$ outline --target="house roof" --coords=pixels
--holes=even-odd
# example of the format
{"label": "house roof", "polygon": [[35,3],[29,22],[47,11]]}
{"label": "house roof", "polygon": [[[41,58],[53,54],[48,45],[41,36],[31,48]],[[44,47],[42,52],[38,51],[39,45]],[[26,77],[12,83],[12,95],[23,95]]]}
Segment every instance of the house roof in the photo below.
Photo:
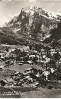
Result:
{"label": "house roof", "polygon": [[47,76],[51,73],[49,71],[45,71],[43,72],[44,76]]}

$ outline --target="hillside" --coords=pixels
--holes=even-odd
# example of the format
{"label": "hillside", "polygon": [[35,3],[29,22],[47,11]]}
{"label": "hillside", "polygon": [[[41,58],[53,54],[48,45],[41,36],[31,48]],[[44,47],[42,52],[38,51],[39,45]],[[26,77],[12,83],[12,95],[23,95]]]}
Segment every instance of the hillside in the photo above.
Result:
{"label": "hillside", "polygon": [[61,16],[53,13],[54,12],[49,12],[49,11],[42,8],[38,8],[34,6],[33,6],[26,8],[22,8],[20,14],[18,16],[14,16],[14,18],[10,21],[2,28],[0,28],[0,42],[2,43],[15,44],[19,44],[26,45],[30,43],[32,44],[30,45],[35,44],[36,44],[37,41],[38,44],[42,42],[47,38],[48,38],[53,34],[49,32],[52,31],[50,30],[57,28],[58,26],[59,21],[60,23],[61,17]]}

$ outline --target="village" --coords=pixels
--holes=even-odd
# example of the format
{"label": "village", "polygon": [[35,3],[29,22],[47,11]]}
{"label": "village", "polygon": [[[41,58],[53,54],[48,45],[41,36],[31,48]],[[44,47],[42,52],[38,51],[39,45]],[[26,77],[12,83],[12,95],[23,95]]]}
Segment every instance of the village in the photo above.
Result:
{"label": "village", "polygon": [[3,48],[4,49],[0,50],[0,86],[12,86],[10,87],[16,86],[27,87],[25,86],[29,87],[33,87],[35,88],[42,87],[46,87],[50,89],[54,87],[55,88],[61,88],[60,85],[61,87],[61,52],[60,52],[56,49],[49,49],[47,52],[47,50],[42,48],[41,50],[40,48],[40,52],[39,52],[34,49],[30,49],[29,46],[25,47],[24,49],[17,46],[17,48],[11,48],[7,45],[8,46],[3,46]]}

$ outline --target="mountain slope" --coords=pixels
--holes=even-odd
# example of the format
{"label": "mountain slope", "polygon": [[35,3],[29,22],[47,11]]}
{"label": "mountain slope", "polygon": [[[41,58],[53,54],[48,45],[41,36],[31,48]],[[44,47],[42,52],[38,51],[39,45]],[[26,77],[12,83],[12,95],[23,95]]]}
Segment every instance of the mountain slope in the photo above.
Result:
{"label": "mountain slope", "polygon": [[54,14],[41,8],[38,8],[34,6],[32,6],[27,8],[22,8],[20,13],[19,15],[14,17],[11,21],[7,23],[5,27],[1,28],[0,29],[0,35],[1,43],[16,44],[27,44],[32,43],[30,44],[35,43],[37,43],[35,42],[39,43],[43,42],[46,38],[49,38],[52,34],[50,33],[51,29],[57,28],[58,26],[58,24],[60,21],[61,16],[59,14],[59,16],[56,14],[52,15]]}

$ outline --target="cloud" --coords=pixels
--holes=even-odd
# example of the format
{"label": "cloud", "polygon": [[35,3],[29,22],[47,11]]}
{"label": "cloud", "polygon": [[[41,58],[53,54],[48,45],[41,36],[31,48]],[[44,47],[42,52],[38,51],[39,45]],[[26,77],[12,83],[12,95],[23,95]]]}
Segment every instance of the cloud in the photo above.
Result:
{"label": "cloud", "polygon": [[14,15],[14,16],[18,16],[19,14],[19,12]]}
{"label": "cloud", "polygon": [[12,18],[13,18],[13,14],[12,16],[9,12],[9,16]]}
{"label": "cloud", "polygon": [[1,12],[0,15],[0,27],[1,27],[7,22],[9,22],[9,19],[4,16],[2,16]]}
{"label": "cloud", "polygon": [[36,0],[29,0],[29,2],[36,2]]}
{"label": "cloud", "polygon": [[9,17],[13,18],[14,16],[18,16],[19,14],[19,12],[13,15],[9,13]]}
{"label": "cloud", "polygon": [[19,12],[13,15],[9,13],[10,14],[8,14],[10,18],[8,18],[3,15],[2,14],[1,12],[0,14],[0,27],[3,27],[1,26],[6,25],[4,24],[10,21],[10,19],[11,19],[15,16],[19,15]]}

